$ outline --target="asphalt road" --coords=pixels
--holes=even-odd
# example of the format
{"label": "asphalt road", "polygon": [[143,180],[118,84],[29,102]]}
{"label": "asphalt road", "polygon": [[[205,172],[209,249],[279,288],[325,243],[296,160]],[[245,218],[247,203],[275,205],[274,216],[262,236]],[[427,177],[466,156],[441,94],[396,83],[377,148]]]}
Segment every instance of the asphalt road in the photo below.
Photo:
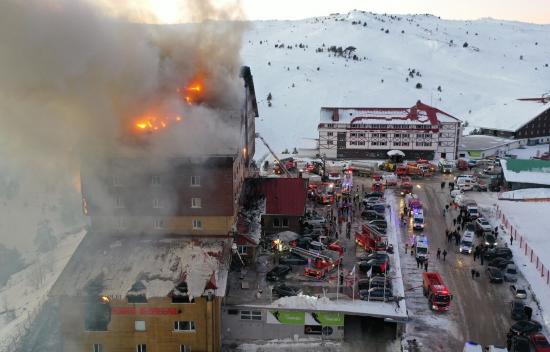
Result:
{"label": "asphalt road", "polygon": [[[427,300],[422,294],[421,285],[421,269],[417,269],[414,259],[408,254],[404,255],[404,248],[400,252],[403,258],[402,263],[405,287],[409,312],[412,319],[412,336],[417,335],[430,344],[433,351],[461,351],[465,341],[475,341],[484,345],[495,344],[505,345],[506,340],[505,335],[511,323],[509,307],[512,298],[507,284],[490,284],[485,271],[486,265],[482,267],[479,262],[473,262],[473,256],[458,253],[454,241],[448,244],[444,230],[453,228],[452,221],[458,214],[455,210],[443,217],[443,207],[450,203],[449,190],[446,186],[442,191],[440,184],[443,176],[437,176],[428,181],[415,181],[414,191],[423,202],[426,226],[423,232],[429,239],[429,264],[428,271],[440,271],[445,283],[454,295],[450,311],[446,313],[437,313],[429,311]],[[404,241],[411,238],[413,231],[409,225],[407,229],[402,228],[401,239]],[[447,250],[448,254],[445,262],[435,257],[438,248]],[[480,278],[472,279],[470,271],[473,267],[481,273]],[[396,199],[402,210],[403,200],[397,194]],[[450,182],[451,176],[445,175],[445,179]]]}

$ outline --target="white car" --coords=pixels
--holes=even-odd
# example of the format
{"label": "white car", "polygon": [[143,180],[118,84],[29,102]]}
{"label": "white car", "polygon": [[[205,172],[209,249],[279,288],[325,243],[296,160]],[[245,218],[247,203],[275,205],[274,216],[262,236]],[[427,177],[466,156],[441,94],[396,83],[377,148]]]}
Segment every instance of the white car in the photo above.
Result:
{"label": "white car", "polygon": [[467,254],[471,254],[474,246],[474,233],[470,231],[465,231],[462,237],[459,247],[459,253]]}
{"label": "white car", "polygon": [[450,196],[452,199],[456,199],[454,198],[459,195],[463,195],[464,193],[464,191],[460,189],[455,189],[450,192]]}
{"label": "white car", "polygon": [[307,218],[304,220],[304,224],[309,226],[316,227],[322,227],[326,224],[326,220],[324,217],[312,216],[314,217]]}
{"label": "white car", "polygon": [[485,232],[488,231],[492,231],[492,227],[490,223],[484,218],[482,217],[480,217],[476,219],[475,224],[478,229],[480,229]]}
{"label": "white car", "polygon": [[526,299],[527,297],[527,293],[526,289],[520,286],[512,285],[510,285],[510,290],[511,290],[514,297],[517,298],[522,299]]}

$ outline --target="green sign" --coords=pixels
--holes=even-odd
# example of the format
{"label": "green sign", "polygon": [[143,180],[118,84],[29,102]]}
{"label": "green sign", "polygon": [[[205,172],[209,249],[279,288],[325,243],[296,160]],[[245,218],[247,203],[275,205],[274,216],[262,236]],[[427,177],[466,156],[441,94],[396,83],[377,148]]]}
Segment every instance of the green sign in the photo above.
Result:
{"label": "green sign", "polygon": [[481,152],[479,151],[468,151],[469,156],[472,157],[481,157]]}
{"label": "green sign", "polygon": [[323,326],[344,326],[344,314],[340,313],[330,312],[312,312],[311,315],[314,320],[318,323]]}
{"label": "green sign", "polygon": [[[295,311],[270,311],[270,315],[275,319],[274,323],[284,324],[291,325],[305,325],[305,312]],[[268,319],[268,323],[269,321],[271,319]]]}

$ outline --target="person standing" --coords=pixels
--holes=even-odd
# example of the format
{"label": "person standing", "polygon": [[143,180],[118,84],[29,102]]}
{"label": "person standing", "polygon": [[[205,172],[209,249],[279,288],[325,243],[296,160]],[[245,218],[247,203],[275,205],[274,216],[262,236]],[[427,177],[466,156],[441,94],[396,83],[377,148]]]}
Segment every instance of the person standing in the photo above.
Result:
{"label": "person standing", "polygon": [[436,256],[438,260],[439,258],[440,260],[441,255],[441,251],[439,247],[437,250]]}
{"label": "person standing", "polygon": [[472,279],[475,279],[476,273],[475,269],[472,268],[471,271],[471,275]]}
{"label": "person standing", "polygon": [[429,260],[425,259],[424,264],[424,269],[426,273],[428,270],[428,261]]}
{"label": "person standing", "polygon": [[512,246],[513,242],[513,236],[511,233],[510,238],[510,246]]}
{"label": "person standing", "polygon": [[527,320],[530,321],[532,317],[532,308],[528,306],[524,306],[524,311],[526,315]]}
{"label": "person standing", "polygon": [[445,248],[442,253],[443,255],[443,261],[446,261],[446,258],[447,252]]}

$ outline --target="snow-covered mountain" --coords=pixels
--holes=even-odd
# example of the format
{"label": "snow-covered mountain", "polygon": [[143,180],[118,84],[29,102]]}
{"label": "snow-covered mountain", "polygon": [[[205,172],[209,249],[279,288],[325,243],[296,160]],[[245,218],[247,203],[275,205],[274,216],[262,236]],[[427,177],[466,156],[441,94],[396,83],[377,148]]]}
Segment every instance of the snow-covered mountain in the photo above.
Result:
{"label": "snow-covered mountain", "polygon": [[[504,103],[520,97],[539,97],[550,89],[550,25],[539,25],[490,19],[471,21],[451,21],[428,15],[394,16],[355,11],[346,14],[325,16],[298,21],[267,21],[253,22],[245,35],[242,52],[243,63],[252,68],[260,112],[257,129],[277,151],[301,145],[303,138],[316,138],[320,106],[354,106],[409,107],[421,100],[466,121],[475,127],[474,114],[491,105]],[[329,50],[330,46],[341,47],[344,57]],[[259,146],[256,158],[261,158],[265,149]],[[267,95],[272,94],[272,107],[268,106]],[[344,50],[349,47],[356,48],[349,54]]]}

